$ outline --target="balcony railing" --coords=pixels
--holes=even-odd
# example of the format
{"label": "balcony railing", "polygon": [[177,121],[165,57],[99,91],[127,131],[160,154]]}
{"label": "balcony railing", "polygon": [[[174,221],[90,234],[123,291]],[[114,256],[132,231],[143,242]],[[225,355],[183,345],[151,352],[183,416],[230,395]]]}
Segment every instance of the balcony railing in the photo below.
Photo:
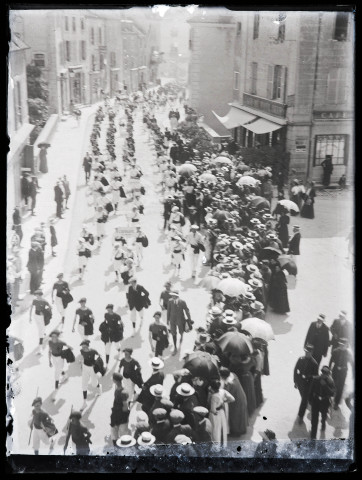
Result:
{"label": "balcony railing", "polygon": [[280,117],[285,118],[286,114],[287,105],[282,103],[276,102],[275,101],[259,97],[247,93],[243,93],[243,104],[248,107],[263,111],[263,112]]}

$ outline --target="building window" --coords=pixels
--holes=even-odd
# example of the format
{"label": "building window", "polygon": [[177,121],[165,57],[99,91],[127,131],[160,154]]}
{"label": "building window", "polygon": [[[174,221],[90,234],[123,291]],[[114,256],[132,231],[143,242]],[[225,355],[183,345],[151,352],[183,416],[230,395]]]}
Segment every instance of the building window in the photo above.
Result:
{"label": "building window", "polygon": [[83,39],[81,42],[81,56],[82,60],[86,60],[86,43]]}
{"label": "building window", "polygon": [[267,95],[268,99],[276,100],[280,100],[285,104],[286,88],[287,68],[283,66],[279,65],[268,65]]}
{"label": "building window", "polygon": [[341,104],[346,101],[347,93],[347,87],[346,83],[347,77],[347,69],[343,68],[333,68],[329,70],[328,77],[327,96],[326,100],[328,104]]}
{"label": "building window", "polygon": [[68,31],[69,29],[68,18],[69,17],[65,16],[65,30]]}
{"label": "building window", "polygon": [[91,39],[91,44],[94,45],[94,29],[92,26],[91,30],[90,41]]}
{"label": "building window", "polygon": [[257,95],[257,69],[258,65],[256,62],[252,62],[252,66],[251,85],[251,94],[256,95]]}
{"label": "building window", "polygon": [[116,66],[116,56],[115,52],[111,52],[110,55],[110,67],[113,68]]}
{"label": "building window", "polygon": [[66,41],[65,43],[66,49],[66,61],[70,62],[71,60],[70,45],[70,41]]}
{"label": "building window", "polygon": [[99,44],[102,44],[102,30],[100,26],[99,28],[99,33],[98,31],[99,35]]}
{"label": "building window", "polygon": [[234,90],[239,90],[240,78],[240,73],[238,72],[234,72]]}
{"label": "building window", "polygon": [[257,39],[259,36],[259,30],[260,18],[260,14],[258,13],[254,13],[254,18],[253,35],[253,39]]}
{"label": "building window", "polygon": [[72,29],[74,33],[76,30],[76,18],[74,17],[72,17]]}
{"label": "building window", "polygon": [[103,54],[100,54],[99,58],[100,64],[100,70],[103,70],[104,68],[104,58]]}
{"label": "building window", "polygon": [[85,19],[81,18],[81,30],[84,30],[85,26],[84,25],[84,20]]}
{"label": "building window", "polygon": [[96,71],[96,64],[95,57],[96,56],[92,55],[92,71]]}
{"label": "building window", "polygon": [[319,166],[326,159],[326,155],[330,155],[332,158],[332,165],[342,165],[346,164],[347,156],[347,152],[349,136],[347,135],[316,135],[315,140],[315,151],[314,166]]}
{"label": "building window", "polygon": [[34,54],[34,65],[38,67],[45,67],[45,54]]}
{"label": "building window", "polygon": [[241,22],[237,22],[237,24],[236,35],[239,36],[241,35]]}
{"label": "building window", "polygon": [[285,12],[280,12],[278,16],[278,20],[279,24],[278,25],[278,30],[277,41],[281,43],[283,43],[285,39],[285,22],[286,16]]}
{"label": "building window", "polygon": [[346,12],[338,12],[337,14],[336,12],[336,17],[334,33],[334,40],[340,41],[344,41],[347,40],[348,28],[348,15],[350,15]]}

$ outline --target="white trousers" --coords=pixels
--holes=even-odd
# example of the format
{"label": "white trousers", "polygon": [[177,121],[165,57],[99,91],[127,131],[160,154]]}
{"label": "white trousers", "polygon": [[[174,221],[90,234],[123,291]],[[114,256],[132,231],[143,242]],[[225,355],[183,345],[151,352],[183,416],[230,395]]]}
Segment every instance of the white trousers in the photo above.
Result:
{"label": "white trousers", "polygon": [[83,325],[79,324],[78,325],[78,332],[82,338],[82,340],[86,340],[89,339],[89,336],[85,335],[84,332],[85,329]]}
{"label": "white trousers", "polygon": [[55,304],[60,315],[61,315],[62,318],[64,315],[65,310],[63,304],[62,299],[61,297],[55,296]]}
{"label": "white trousers", "polygon": [[108,342],[106,343],[105,344],[105,353],[106,355],[110,355],[112,344],[114,344],[116,348],[116,349],[120,349],[120,342]]}
{"label": "white trousers", "polygon": [[99,380],[97,375],[94,371],[93,366],[88,366],[83,364],[82,369],[82,389],[83,391],[87,391],[89,382],[94,387],[98,386]]}
{"label": "white trousers", "polygon": [[192,249],[189,252],[189,257],[192,273],[196,273],[198,266],[200,254],[195,254]]}
{"label": "white trousers", "polygon": [[86,267],[87,265],[87,260],[88,260],[86,256],[78,256],[79,258],[79,268],[81,268],[81,269]]}
{"label": "white trousers", "polygon": [[50,441],[50,439],[44,431],[43,429],[39,429],[33,428],[33,449],[37,451],[39,450],[41,442],[47,445],[49,445]]}
{"label": "white trousers", "polygon": [[55,381],[59,381],[60,379],[61,373],[64,369],[64,360],[62,357],[53,355],[51,356],[54,369]]}
{"label": "white trousers", "polygon": [[44,338],[45,334],[45,328],[44,319],[43,315],[34,314],[35,323],[36,323],[38,330],[39,339]]}
{"label": "white trousers", "polygon": [[97,236],[99,237],[103,235],[104,237],[105,233],[104,224],[103,222],[99,223],[101,222],[96,222],[96,224]]}
{"label": "white trousers", "polygon": [[132,323],[136,323],[136,316],[138,315],[141,321],[142,320],[143,320],[144,313],[144,309],[138,312],[134,307],[130,312],[130,318]]}

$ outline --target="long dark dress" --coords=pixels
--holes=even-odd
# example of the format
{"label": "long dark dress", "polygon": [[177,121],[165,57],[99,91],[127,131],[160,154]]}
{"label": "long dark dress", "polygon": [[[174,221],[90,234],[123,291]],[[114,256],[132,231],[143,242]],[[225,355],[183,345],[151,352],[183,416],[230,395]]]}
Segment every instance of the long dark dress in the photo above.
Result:
{"label": "long dark dress", "polygon": [[301,217],[310,219],[314,219],[314,206],[316,193],[314,188],[309,189],[311,190],[307,190],[306,195],[304,200],[304,204],[302,208],[300,213]]}
{"label": "long dark dress", "polygon": [[278,236],[281,242],[282,242],[283,248],[287,248],[288,246],[289,239],[288,224],[290,223],[290,219],[288,215],[284,214],[282,214],[279,220],[278,231]]}
{"label": "long dark dress", "polygon": [[281,269],[277,272],[273,272],[270,283],[269,288],[269,304],[276,313],[284,314],[290,311],[289,306],[287,288],[287,281],[284,273]]}
{"label": "long dark dress", "polygon": [[226,379],[225,384],[223,388],[226,390],[235,398],[235,402],[230,403],[228,407],[229,409],[229,418],[230,434],[234,436],[238,436],[246,433],[248,424],[248,411],[247,398],[242,386],[241,385],[239,380],[235,374],[231,373],[229,377]]}
{"label": "long dark dress", "polygon": [[254,380],[253,375],[250,370],[254,367],[254,362],[251,357],[247,362],[238,364],[230,364],[230,371],[236,375],[245,393],[247,400],[247,404],[248,414],[252,415],[256,408],[256,398],[255,393]]}
{"label": "long dark dress", "polygon": [[47,154],[47,152],[45,148],[41,148],[40,152],[39,153],[39,169],[41,173],[48,173]]}

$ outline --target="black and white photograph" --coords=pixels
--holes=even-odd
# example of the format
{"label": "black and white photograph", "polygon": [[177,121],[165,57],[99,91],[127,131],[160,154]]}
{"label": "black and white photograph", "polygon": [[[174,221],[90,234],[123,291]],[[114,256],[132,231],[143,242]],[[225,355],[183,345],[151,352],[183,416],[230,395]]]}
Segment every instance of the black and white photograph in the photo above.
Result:
{"label": "black and white photograph", "polygon": [[[322,9],[269,9],[163,5],[110,7],[74,5],[62,8],[49,6],[9,6],[7,125],[9,140],[6,176],[6,286],[9,309],[6,385],[7,427],[6,456],[16,472],[17,458],[30,458],[33,474],[54,457],[61,457],[57,472],[81,471],[72,461],[78,459],[89,473],[92,457],[104,457],[102,471],[110,473],[117,458],[176,457],[178,464],[163,471],[223,471],[210,465],[213,458],[250,459],[239,471],[254,472],[265,459],[296,459],[302,463],[289,467],[302,472],[303,464],[318,458],[318,471],[347,471],[354,461],[355,337],[355,231],[354,227],[355,105],[354,84],[355,14],[350,6]],[[182,468],[194,456],[206,462]],[[132,472],[126,465],[117,471]],[[265,463],[264,472],[273,470]]]}

